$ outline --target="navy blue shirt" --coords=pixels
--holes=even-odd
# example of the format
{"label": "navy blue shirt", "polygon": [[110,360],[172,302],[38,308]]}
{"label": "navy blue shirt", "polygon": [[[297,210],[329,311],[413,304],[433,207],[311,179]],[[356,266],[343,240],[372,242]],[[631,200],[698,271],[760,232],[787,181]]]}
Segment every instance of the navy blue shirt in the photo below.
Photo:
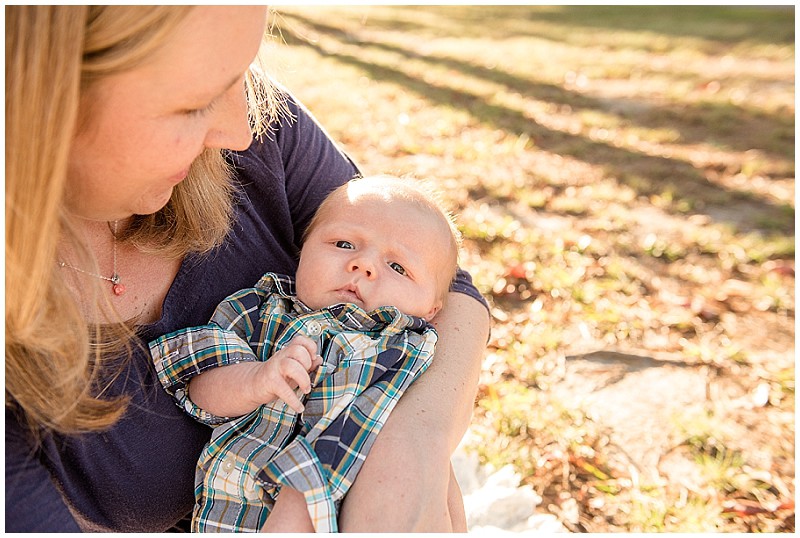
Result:
{"label": "navy blue shirt", "polygon": [[[189,514],[194,504],[195,465],[211,431],[182,412],[161,388],[146,350],[148,341],[181,328],[206,324],[217,304],[234,291],[251,286],[266,272],[295,274],[302,234],[323,198],[335,188],[359,173],[355,165],[340,151],[302,106],[289,102],[293,117],[284,117],[271,135],[253,143],[247,151],[232,154],[238,189],[235,222],[224,244],[207,255],[187,255],[165,299],[161,320],[141,328],[142,349],[135,352],[126,369],[115,381],[109,394],[124,394],[132,398],[124,417],[108,431],[69,436],[47,434],[37,446],[14,411],[6,408],[5,440],[6,466],[5,500],[7,532],[26,531],[52,532],[57,531],[99,530],[133,532],[163,532]],[[466,273],[460,272],[453,289],[482,300]]]}

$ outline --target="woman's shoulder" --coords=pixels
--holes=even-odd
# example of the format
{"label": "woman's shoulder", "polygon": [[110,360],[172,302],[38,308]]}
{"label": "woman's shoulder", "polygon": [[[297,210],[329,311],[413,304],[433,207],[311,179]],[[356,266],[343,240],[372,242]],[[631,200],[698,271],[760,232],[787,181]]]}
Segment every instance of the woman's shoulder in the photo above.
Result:
{"label": "woman's shoulder", "polygon": [[310,178],[316,178],[323,173],[334,182],[346,181],[359,174],[357,165],[330,136],[305,105],[285,89],[280,89],[280,100],[283,104],[276,118],[263,134],[255,136],[252,144],[247,150],[231,153],[231,161],[238,172],[252,173],[257,172],[284,175],[301,183]]}

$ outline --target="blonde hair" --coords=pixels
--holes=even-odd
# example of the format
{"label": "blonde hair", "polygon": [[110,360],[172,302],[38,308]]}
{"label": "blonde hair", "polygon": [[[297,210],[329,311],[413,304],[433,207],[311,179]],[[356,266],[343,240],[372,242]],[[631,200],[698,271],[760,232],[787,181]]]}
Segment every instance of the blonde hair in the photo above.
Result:
{"label": "blonde hair", "polygon": [[434,275],[439,281],[439,297],[444,303],[451,283],[456,276],[461,240],[461,234],[457,227],[454,215],[447,208],[438,191],[425,181],[386,175],[376,175],[353,179],[332,191],[322,202],[303,235],[304,242],[316,226],[332,212],[340,210],[342,199],[353,201],[362,197],[375,197],[387,202],[402,201],[409,203],[431,215],[438,220],[447,234],[450,248],[447,261],[447,273],[443,279],[440,275]]}
{"label": "blonde hair", "polygon": [[[87,322],[64,282],[56,264],[56,246],[64,236],[80,245],[63,205],[70,145],[86,104],[80,100],[96,80],[137,67],[161,47],[192,8],[188,6],[61,6],[6,6],[6,404],[20,407],[31,426],[69,433],[102,429],[111,425],[125,412],[126,398],[103,399],[100,372],[106,380],[111,357],[132,341],[133,331]],[[189,177],[176,188],[167,206],[153,215],[137,216],[120,239],[134,243],[139,248],[177,257],[190,252],[205,252],[222,242],[230,227],[233,203],[231,174],[221,151],[206,151],[191,167]],[[251,122],[256,134],[262,135],[282,108],[273,85],[250,72],[246,78]],[[80,253],[84,267],[96,266],[92,253],[84,246]],[[89,294],[95,305],[100,303],[99,286]]]}

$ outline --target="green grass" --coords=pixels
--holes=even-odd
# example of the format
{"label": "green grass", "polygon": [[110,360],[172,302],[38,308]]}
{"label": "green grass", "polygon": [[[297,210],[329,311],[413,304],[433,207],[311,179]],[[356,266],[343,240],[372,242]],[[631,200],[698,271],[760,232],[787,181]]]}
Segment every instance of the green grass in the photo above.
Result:
{"label": "green grass", "polygon": [[[793,531],[794,439],[795,198],[794,8],[699,6],[319,6],[275,8],[275,46],[263,57],[268,69],[300,98],[367,173],[391,173],[432,179],[456,211],[465,241],[462,262],[491,303],[494,331],[486,353],[474,423],[482,441],[473,448],[486,463],[511,464],[544,499],[541,510],[552,510],[572,531],[785,532]],[[724,406],[712,398],[700,414],[668,427],[699,485],[693,490],[678,482],[645,480],[624,466],[604,426],[592,419],[591,409],[569,406],[554,396],[564,356],[589,350],[624,349],[641,356],[664,356],[713,373],[712,379],[731,393]],[[770,387],[767,405],[753,408],[746,396],[762,386]],[[559,507],[576,502],[580,518],[572,522]]]}

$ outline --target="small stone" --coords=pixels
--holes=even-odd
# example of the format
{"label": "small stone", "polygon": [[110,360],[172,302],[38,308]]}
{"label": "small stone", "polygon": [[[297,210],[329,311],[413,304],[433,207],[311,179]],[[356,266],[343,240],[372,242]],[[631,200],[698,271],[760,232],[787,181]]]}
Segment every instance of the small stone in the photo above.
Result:
{"label": "small stone", "polygon": [[117,283],[112,286],[112,290],[113,292],[116,296],[120,296],[124,294],[126,290],[125,286],[122,284]]}

